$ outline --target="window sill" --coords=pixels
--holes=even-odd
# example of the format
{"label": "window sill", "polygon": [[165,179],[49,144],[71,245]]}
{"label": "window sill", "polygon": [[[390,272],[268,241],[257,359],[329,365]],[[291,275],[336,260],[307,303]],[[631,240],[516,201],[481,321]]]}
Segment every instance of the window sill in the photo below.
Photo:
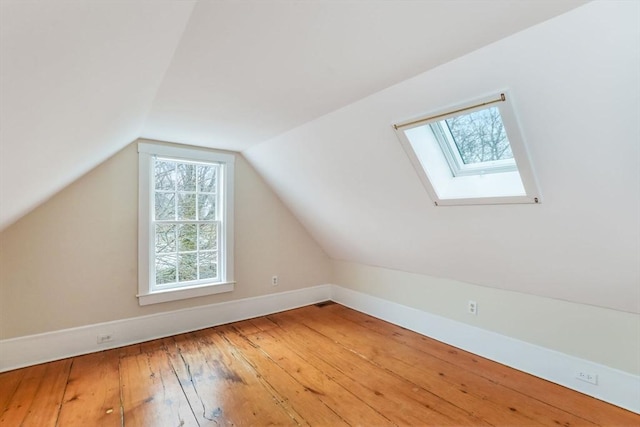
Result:
{"label": "window sill", "polygon": [[202,285],[186,288],[181,288],[162,291],[158,291],[151,293],[137,295],[140,306],[148,305],[191,298],[234,291],[235,282],[225,282],[223,283],[217,283],[209,285]]}

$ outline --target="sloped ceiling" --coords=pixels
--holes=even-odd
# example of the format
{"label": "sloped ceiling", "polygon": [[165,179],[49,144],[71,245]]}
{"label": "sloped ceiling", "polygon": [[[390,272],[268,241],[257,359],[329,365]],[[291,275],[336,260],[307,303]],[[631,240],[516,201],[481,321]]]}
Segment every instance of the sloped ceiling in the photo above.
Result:
{"label": "sloped ceiling", "polygon": [[303,1],[261,0],[239,1],[141,0],[0,0],[0,230],[8,225],[139,136],[240,151],[390,85],[584,3],[581,1],[500,0],[484,1]]}
{"label": "sloped ceiling", "polygon": [[366,96],[576,6],[579,2],[495,1],[272,1],[222,2],[202,1],[197,4],[145,124],[142,136],[240,151]]}
{"label": "sloped ceiling", "polygon": [[147,114],[195,3],[186,1],[163,2],[134,0],[130,1],[66,1],[0,0],[0,230],[5,227],[138,137]]}
{"label": "sloped ceiling", "polygon": [[[0,230],[139,136],[177,142],[242,151],[332,257],[630,311],[640,311],[640,183],[639,160],[640,39],[638,2],[593,2],[577,8],[583,1],[300,1],[0,0]],[[434,208],[389,126],[394,122],[505,88],[512,94],[544,199],[543,205]]]}
{"label": "sloped ceiling", "polygon": [[[244,155],[255,165],[333,258],[449,278],[484,285],[628,311],[640,312],[640,2],[600,2],[592,3],[476,51],[361,100],[247,150]],[[541,205],[464,206],[434,207],[393,132],[392,124],[459,102],[496,93],[509,89],[544,199]]]}

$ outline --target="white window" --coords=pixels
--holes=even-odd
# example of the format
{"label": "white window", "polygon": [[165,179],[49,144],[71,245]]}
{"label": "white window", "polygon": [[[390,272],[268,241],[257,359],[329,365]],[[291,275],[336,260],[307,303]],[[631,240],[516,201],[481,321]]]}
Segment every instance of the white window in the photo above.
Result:
{"label": "white window", "polygon": [[394,126],[399,139],[436,206],[445,205],[519,203],[540,203],[541,199],[514,112],[505,93],[499,96],[461,105],[400,124]]}
{"label": "white window", "polygon": [[453,176],[476,175],[480,174],[513,171],[517,170],[510,143],[504,127],[499,109],[495,106],[455,116],[431,123],[430,126],[450,166]]}
{"label": "white window", "polygon": [[140,305],[144,305],[231,291],[234,287],[233,274],[233,191],[234,155],[203,150],[148,143],[139,143],[139,285],[138,296]]}

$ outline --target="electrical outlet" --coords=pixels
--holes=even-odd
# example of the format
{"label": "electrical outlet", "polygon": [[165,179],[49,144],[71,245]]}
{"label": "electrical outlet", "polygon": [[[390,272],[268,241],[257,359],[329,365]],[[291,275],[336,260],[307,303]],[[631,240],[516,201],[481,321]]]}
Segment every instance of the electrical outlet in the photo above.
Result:
{"label": "electrical outlet", "polygon": [[583,381],[596,385],[598,384],[598,375],[596,374],[582,371],[578,371],[576,374],[576,378]]}
{"label": "electrical outlet", "polygon": [[278,286],[279,282],[279,278],[277,275],[273,275],[271,281],[272,286]]}
{"label": "electrical outlet", "polygon": [[101,344],[113,341],[114,337],[113,334],[101,334],[97,336],[97,344]]}
{"label": "electrical outlet", "polygon": [[470,314],[477,315],[478,310],[478,306],[476,301],[469,300],[468,303],[468,311]]}

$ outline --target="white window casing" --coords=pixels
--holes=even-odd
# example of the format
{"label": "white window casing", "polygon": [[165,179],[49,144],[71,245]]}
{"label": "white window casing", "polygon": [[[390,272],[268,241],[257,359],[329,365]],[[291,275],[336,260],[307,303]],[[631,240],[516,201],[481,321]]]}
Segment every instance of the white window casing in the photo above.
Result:
{"label": "white window casing", "polygon": [[[541,196],[533,172],[522,134],[508,93],[504,91],[493,96],[443,109],[393,126],[400,142],[424,186],[436,206],[490,204],[541,203]],[[503,159],[464,164],[445,121],[452,118],[472,114],[476,112],[497,108],[499,113],[513,158]]]}
{"label": "white window casing", "polygon": [[[202,149],[182,147],[144,142],[140,142],[138,146],[139,160],[139,215],[138,238],[138,297],[140,305],[145,305],[220,293],[234,290],[234,172],[234,155]],[[179,189],[177,183],[171,183],[173,189],[156,189],[155,176],[156,161],[161,165],[175,165],[176,170],[192,170],[195,178],[192,189]],[[156,269],[160,258],[175,259],[175,280],[156,280],[158,276]],[[164,237],[174,235],[173,248],[167,253],[157,253],[156,229],[172,230]],[[155,212],[156,200],[162,200],[163,196],[174,204],[172,217],[158,218]],[[210,188],[203,190],[195,169],[210,172],[215,179],[211,179]],[[184,229],[196,232],[185,241],[195,247],[182,247],[180,231]],[[179,212],[187,207],[193,208],[193,218],[181,218]],[[194,277],[180,273],[183,260],[190,260],[189,268],[183,267]],[[206,202],[210,204],[205,214],[200,209]],[[177,172],[170,180],[178,181]],[[180,200],[190,201],[191,205],[187,203],[181,204]],[[203,263],[204,259],[211,260],[208,264]],[[211,245],[204,248],[200,245]]]}

